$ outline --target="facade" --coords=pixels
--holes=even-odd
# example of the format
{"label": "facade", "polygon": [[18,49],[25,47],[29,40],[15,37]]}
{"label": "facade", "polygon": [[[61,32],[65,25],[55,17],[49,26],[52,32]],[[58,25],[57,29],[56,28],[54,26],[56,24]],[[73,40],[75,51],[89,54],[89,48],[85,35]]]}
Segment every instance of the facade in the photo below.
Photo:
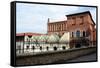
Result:
{"label": "facade", "polygon": [[28,53],[37,54],[35,53],[48,52],[55,51],[66,50],[70,48],[69,45],[68,41],[69,43],[69,33],[64,33],[64,34],[60,39],[58,35],[54,34],[49,35],[45,34],[31,33],[20,33],[16,35],[16,51],[17,55],[21,54],[25,53],[24,54]]}
{"label": "facade", "polygon": [[16,49],[17,54],[24,53],[34,53],[32,52],[36,53],[45,52],[55,51],[66,50],[71,48],[75,48],[86,47],[96,46],[96,24],[95,24],[89,11],[85,12],[79,13],[74,14],[66,15],[66,20],[62,21],[54,22],[50,22],[49,18],[48,21],[47,27],[48,26],[47,30],[47,34],[31,33],[20,33],[16,34]]}
{"label": "facade", "polygon": [[80,43],[76,43],[75,41],[77,38],[84,39],[82,38],[86,39],[87,42],[87,39],[90,43],[87,44],[92,46],[93,44],[93,47],[96,43],[96,26],[95,28],[96,25],[93,20],[91,15],[89,11],[86,12],[78,13],[74,14],[66,15],[66,20],[64,21],[52,22],[48,21],[48,33],[49,35],[55,33],[59,35],[60,36],[62,36],[65,32],[69,32],[70,34],[70,39],[71,43],[74,41],[75,44],[73,44],[74,46],[71,47],[75,47],[76,44],[77,46],[78,44],[80,48],[81,44],[80,45],[81,42]]}

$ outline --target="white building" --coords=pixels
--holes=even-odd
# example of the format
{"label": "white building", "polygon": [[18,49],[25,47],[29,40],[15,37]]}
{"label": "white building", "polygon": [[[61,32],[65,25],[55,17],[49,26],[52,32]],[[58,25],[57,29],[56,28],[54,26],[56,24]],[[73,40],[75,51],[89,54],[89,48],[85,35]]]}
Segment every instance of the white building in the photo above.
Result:
{"label": "white building", "polygon": [[70,48],[69,44],[70,36],[69,34],[71,33],[66,32],[68,33],[64,33],[62,37],[60,37],[56,34],[47,35],[41,34],[35,34],[33,33],[29,34],[31,33],[17,34],[16,38],[17,36],[16,41],[16,52],[17,54],[26,53],[24,54],[31,53],[35,53],[33,54],[44,52],[58,51],[62,50],[66,50]]}

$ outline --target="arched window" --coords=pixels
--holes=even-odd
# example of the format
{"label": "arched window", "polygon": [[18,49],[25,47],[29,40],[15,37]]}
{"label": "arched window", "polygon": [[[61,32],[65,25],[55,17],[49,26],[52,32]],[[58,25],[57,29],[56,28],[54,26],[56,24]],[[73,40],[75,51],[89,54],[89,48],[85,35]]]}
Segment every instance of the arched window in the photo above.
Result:
{"label": "arched window", "polygon": [[85,31],[83,31],[83,37],[87,36],[85,35]]}
{"label": "arched window", "polygon": [[54,47],[55,52],[57,49],[57,47]]}
{"label": "arched window", "polygon": [[64,46],[61,48],[64,50],[67,48]]}
{"label": "arched window", "polygon": [[27,46],[26,49],[29,49],[29,46]]}
{"label": "arched window", "polygon": [[80,31],[77,31],[76,33],[76,37],[80,37]]}
{"label": "arched window", "polygon": [[33,51],[35,48],[33,45],[32,47]]}
{"label": "arched window", "polygon": [[50,47],[46,47],[48,51],[49,48]]}
{"label": "arched window", "polygon": [[72,37],[74,37],[73,31],[72,33]]}
{"label": "arched window", "polygon": [[40,50],[42,50],[42,47],[40,45]]}

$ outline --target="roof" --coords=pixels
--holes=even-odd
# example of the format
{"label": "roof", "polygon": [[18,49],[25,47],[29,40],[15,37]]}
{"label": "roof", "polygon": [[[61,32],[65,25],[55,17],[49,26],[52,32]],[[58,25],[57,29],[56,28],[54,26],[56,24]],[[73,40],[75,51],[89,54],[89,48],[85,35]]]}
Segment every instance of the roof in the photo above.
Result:
{"label": "roof", "polygon": [[70,38],[70,33],[68,31],[67,33],[63,33],[65,34],[60,38],[59,42],[66,43],[64,42],[69,42]]}
{"label": "roof", "polygon": [[24,33],[17,33],[16,36],[24,36]]}
{"label": "roof", "polygon": [[[90,12],[88,11],[86,11],[84,12],[77,13],[66,15],[66,17],[74,16],[84,14],[89,14],[92,21],[95,26],[95,23],[93,19],[92,20],[92,16]],[[63,22],[63,23],[68,21],[67,20],[67,19],[63,21],[49,22],[48,24],[58,23],[62,23]]]}
{"label": "roof", "polygon": [[53,34],[49,36],[48,41],[48,42],[52,43],[50,42],[59,42],[59,36],[55,34]]}
{"label": "roof", "polygon": [[77,13],[66,15],[66,17],[74,16],[84,14],[89,14],[92,21],[95,26],[95,23],[92,18],[92,16],[90,12],[91,11],[87,11],[83,12]]}
{"label": "roof", "polygon": [[67,17],[72,16],[74,16],[84,14],[90,14],[90,12],[88,11],[84,11],[86,12],[81,12],[72,14],[66,15]]}
{"label": "roof", "polygon": [[16,36],[29,36],[36,35],[34,36],[46,35],[46,34],[34,33],[17,33]]}

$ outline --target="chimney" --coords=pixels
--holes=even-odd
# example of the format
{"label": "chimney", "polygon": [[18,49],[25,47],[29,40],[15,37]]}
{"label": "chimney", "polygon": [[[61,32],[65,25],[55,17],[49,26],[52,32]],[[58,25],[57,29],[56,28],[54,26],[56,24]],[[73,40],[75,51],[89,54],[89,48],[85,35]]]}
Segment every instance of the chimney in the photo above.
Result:
{"label": "chimney", "polygon": [[49,24],[50,20],[48,17],[48,22]]}

